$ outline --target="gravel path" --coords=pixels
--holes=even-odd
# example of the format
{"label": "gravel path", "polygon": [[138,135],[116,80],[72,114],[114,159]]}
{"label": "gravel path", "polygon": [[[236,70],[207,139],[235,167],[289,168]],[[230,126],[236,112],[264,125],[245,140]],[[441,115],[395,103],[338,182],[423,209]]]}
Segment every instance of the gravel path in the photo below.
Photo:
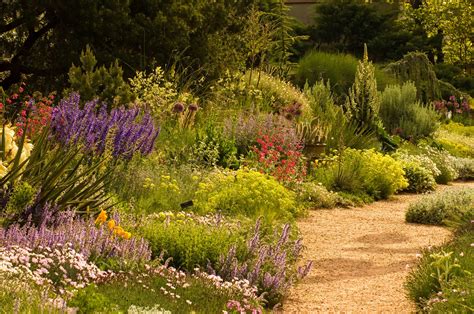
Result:
{"label": "gravel path", "polygon": [[[284,304],[283,311],[287,313],[334,313],[338,312],[353,313],[405,313],[414,312],[415,308],[406,298],[403,286],[408,270],[416,263],[416,254],[420,252],[420,248],[442,244],[451,235],[447,229],[439,227],[410,224],[405,223],[404,216],[408,205],[423,196],[417,195],[397,195],[393,200],[377,202],[364,207],[347,209],[314,210],[298,223],[306,247],[304,259],[314,261],[312,272],[301,282],[293,288]],[[440,186],[437,192],[448,189],[458,189],[462,187],[474,188],[474,182],[456,183],[450,186]]]}

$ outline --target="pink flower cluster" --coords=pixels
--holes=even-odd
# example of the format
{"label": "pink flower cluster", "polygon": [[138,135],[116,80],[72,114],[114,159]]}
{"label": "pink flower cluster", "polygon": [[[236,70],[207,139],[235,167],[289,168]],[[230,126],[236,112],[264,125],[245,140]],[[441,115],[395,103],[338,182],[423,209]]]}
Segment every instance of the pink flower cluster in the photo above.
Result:
{"label": "pink flower cluster", "polygon": [[[235,296],[235,299],[243,300],[241,302],[230,300],[227,304],[227,308],[230,310],[234,309],[237,310],[237,308],[233,308],[238,304],[238,309],[240,309],[238,313],[247,313],[247,311],[253,313],[262,313],[261,298],[257,296],[257,287],[250,285],[250,282],[246,279],[242,279],[234,278],[230,281],[225,281],[219,276],[210,274],[203,272],[198,268],[194,268],[195,272],[193,276],[207,282],[212,287],[224,291],[229,295]],[[233,305],[230,308],[229,305]]]}
{"label": "pink flower cluster", "polygon": [[466,99],[457,99],[456,96],[450,96],[448,101],[442,100],[436,101],[433,103],[435,110],[441,113],[446,114],[450,112],[453,114],[458,114],[467,113],[471,110],[470,109],[469,105]]}
{"label": "pink flower cluster", "polygon": [[87,262],[86,258],[82,254],[78,253],[68,245],[58,244],[52,247],[45,247],[39,246],[34,250],[27,247],[13,246],[0,248],[0,272],[6,272],[25,277],[39,285],[51,286],[57,292],[61,295],[67,292],[69,288],[76,289],[82,288],[90,283],[99,281],[111,275],[111,273],[102,271],[95,265]]}

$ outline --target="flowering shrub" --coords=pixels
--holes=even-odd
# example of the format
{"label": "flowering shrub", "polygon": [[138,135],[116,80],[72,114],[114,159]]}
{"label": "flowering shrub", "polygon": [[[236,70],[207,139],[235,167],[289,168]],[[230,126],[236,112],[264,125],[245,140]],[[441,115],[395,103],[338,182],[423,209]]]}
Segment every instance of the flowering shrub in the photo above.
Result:
{"label": "flowering shrub", "polygon": [[0,285],[3,289],[0,289],[0,297],[1,311],[4,313],[61,313],[67,311],[66,301],[54,292],[53,289],[43,285],[38,285],[31,279],[22,273],[20,273],[6,263],[0,262]]}
{"label": "flowering shrub", "polygon": [[217,171],[206,180],[199,184],[199,188],[196,193],[196,201],[195,205],[197,210],[202,213],[209,213],[220,211],[225,214],[241,214],[251,217],[256,217],[263,215],[266,220],[271,221],[274,219],[288,219],[295,215],[298,211],[294,192],[288,190],[273,178],[255,171],[243,169],[226,173]]}
{"label": "flowering shrub", "polygon": [[280,181],[293,183],[302,181],[306,174],[306,168],[302,151],[303,146],[298,143],[285,143],[285,136],[280,133],[276,133],[270,136],[263,133],[257,140],[257,144],[252,149],[254,153],[250,155],[256,160],[255,166],[260,172],[272,175]]}
{"label": "flowering shrub", "polygon": [[412,192],[421,193],[434,190],[436,186],[435,177],[439,176],[441,172],[433,161],[429,157],[421,155],[412,155],[403,150],[400,150],[392,156],[397,160],[401,162],[405,173],[405,177],[408,181],[408,186],[405,190]]}
{"label": "flowering shrub", "polygon": [[34,249],[28,247],[12,246],[0,248],[0,268],[4,271],[25,276],[39,285],[51,285],[54,289],[62,295],[68,287],[75,288],[83,288],[89,283],[98,280],[108,274],[100,270],[94,265],[87,262],[87,260],[84,256],[73,249],[67,244],[55,244],[50,247],[46,247],[38,246]]}
{"label": "flowering shrub", "polygon": [[279,134],[283,142],[287,145],[293,146],[298,144],[300,140],[292,123],[282,116],[273,114],[258,115],[254,114],[250,115],[244,115],[242,113],[234,119],[226,119],[224,123],[224,128],[223,132],[225,136],[234,140],[238,148],[240,154],[247,154],[248,150],[254,145],[257,144],[257,140],[261,135],[262,133],[271,136]]}
{"label": "flowering shrub", "polygon": [[117,273],[96,285],[90,285],[86,288],[79,290],[72,299],[68,301],[68,305],[87,312],[105,312],[116,311],[124,312],[128,311],[131,313],[135,310],[141,313],[160,313],[155,310],[161,310],[165,313],[197,312],[210,313],[219,313],[228,309],[229,302],[239,302],[243,308],[247,308],[249,313],[262,313],[262,299],[256,295],[256,289],[245,280],[234,279],[230,281],[224,281],[220,277],[204,273],[198,269],[191,275],[170,266],[165,262],[164,264],[154,263],[148,264],[139,271],[121,272]]}
{"label": "flowering shrub", "polygon": [[419,164],[415,162],[402,162],[403,169],[405,173],[405,177],[408,181],[408,187],[404,190],[412,192],[421,193],[429,191],[433,191],[436,187],[436,182],[433,176],[429,170],[423,167]]}
{"label": "flowering shrub", "polygon": [[304,277],[308,274],[312,266],[312,262],[297,268],[293,265],[300,256],[303,247],[301,239],[295,240],[290,240],[290,224],[285,224],[281,232],[281,236],[275,233],[273,240],[263,239],[261,232],[261,222],[259,218],[256,224],[253,235],[249,239],[247,243],[248,256],[244,259],[238,257],[236,247],[232,246],[228,253],[221,256],[220,261],[217,268],[209,267],[210,272],[217,274],[223,278],[229,280],[233,278],[244,279],[251,285],[257,286],[259,294],[264,294],[268,306],[273,306],[280,302],[287,291],[295,281]]}
{"label": "flowering shrub", "polygon": [[326,166],[317,168],[315,173],[316,179],[323,183],[327,188],[354,193],[365,193],[376,199],[384,199],[398,191],[408,187],[408,181],[405,179],[402,164],[390,156],[371,150],[364,150],[346,149],[341,153],[332,157]]}
{"label": "flowering shrub", "polygon": [[402,162],[403,170],[405,173],[405,177],[408,181],[408,186],[405,190],[410,192],[421,193],[432,191],[436,188],[436,182],[430,171],[419,164],[415,162]]}
{"label": "flowering shrub", "polygon": [[137,108],[128,109],[122,108],[114,108],[109,114],[105,105],[103,105],[97,110],[98,105],[97,101],[91,101],[86,103],[82,110],[79,104],[80,102],[80,96],[76,93],[72,93],[69,97],[61,100],[59,106],[53,109],[51,126],[55,137],[62,143],[67,146],[82,144],[87,152],[89,152],[101,155],[105,152],[106,148],[111,150],[113,156],[119,158],[129,159],[136,153],[140,153],[146,155],[152,152],[155,141],[159,133],[159,128],[156,128],[150,115],[146,113],[141,116],[141,111]]}
{"label": "flowering shrub", "polygon": [[28,247],[34,250],[39,247],[50,247],[56,244],[66,245],[68,242],[72,248],[89,260],[105,260],[109,258],[116,258],[122,266],[127,262],[139,262],[148,261],[151,257],[151,252],[146,241],[143,239],[134,237],[128,240],[118,237],[111,236],[112,232],[105,226],[96,227],[93,219],[88,219],[74,218],[73,212],[62,212],[53,217],[51,215],[51,210],[46,209],[43,218],[42,223],[37,227],[30,223],[24,225],[14,224],[6,228],[0,228],[0,245],[6,247],[18,245],[24,247]]}
{"label": "flowering shrub", "polygon": [[422,148],[425,155],[433,161],[436,165],[440,172],[435,178],[436,182],[442,184],[446,184],[458,178],[459,175],[455,167],[456,159],[452,156],[446,151],[437,149],[432,147],[427,146]]}
{"label": "flowering shrub", "polygon": [[436,111],[445,115],[446,115],[447,118],[451,118],[453,114],[458,114],[469,113],[470,109],[470,108],[469,104],[467,100],[462,98],[461,99],[457,99],[457,97],[453,95],[451,96],[450,96],[448,101],[442,100],[434,101],[433,105],[434,105]]}
{"label": "flowering shrub", "polygon": [[38,94],[32,95],[26,93],[26,84],[22,82],[18,88],[18,92],[11,95],[6,98],[5,103],[0,102],[0,112],[2,112],[5,120],[16,126],[16,133],[18,137],[22,136],[26,128],[27,136],[31,138],[40,133],[42,129],[50,124],[53,102],[56,96],[52,93],[47,96],[37,95]]}

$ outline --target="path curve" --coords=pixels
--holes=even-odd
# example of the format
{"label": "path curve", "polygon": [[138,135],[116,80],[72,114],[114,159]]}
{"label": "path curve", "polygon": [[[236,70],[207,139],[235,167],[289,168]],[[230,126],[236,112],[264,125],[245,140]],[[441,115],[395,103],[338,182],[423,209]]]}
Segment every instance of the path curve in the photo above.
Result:
{"label": "path curve", "polygon": [[[283,313],[409,313],[415,311],[414,305],[406,299],[403,285],[410,268],[416,263],[416,254],[424,247],[439,245],[451,237],[451,233],[443,227],[409,224],[405,222],[405,211],[410,203],[422,197],[421,195],[398,195],[391,200],[378,202],[363,207],[347,209],[311,210],[309,216],[298,222],[305,246],[304,260],[314,260],[313,268],[309,275],[293,288],[283,306]],[[440,186],[435,193],[449,189],[474,188],[474,182],[464,182],[446,186]]]}

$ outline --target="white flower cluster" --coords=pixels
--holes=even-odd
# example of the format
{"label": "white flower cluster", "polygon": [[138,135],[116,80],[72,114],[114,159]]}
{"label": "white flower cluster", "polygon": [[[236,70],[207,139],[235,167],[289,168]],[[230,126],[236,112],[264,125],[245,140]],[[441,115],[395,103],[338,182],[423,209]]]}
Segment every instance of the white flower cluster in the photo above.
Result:
{"label": "white flower cluster", "polygon": [[194,277],[202,279],[208,282],[218,289],[224,290],[230,294],[240,294],[246,298],[253,300],[258,300],[257,291],[257,287],[251,285],[247,279],[243,279],[233,278],[232,281],[225,281],[219,276],[214,275],[203,272],[198,268],[194,268],[195,272]]}
{"label": "white flower cluster", "polygon": [[51,248],[40,246],[35,250],[25,247],[13,246],[0,248],[0,271],[23,276],[33,281],[39,285],[49,285],[56,289],[60,294],[66,293],[65,289],[70,287],[74,289],[83,288],[88,284],[104,277],[109,273],[102,271],[93,264],[87,262],[83,255],[77,252],[68,245],[61,245],[59,244]]}

